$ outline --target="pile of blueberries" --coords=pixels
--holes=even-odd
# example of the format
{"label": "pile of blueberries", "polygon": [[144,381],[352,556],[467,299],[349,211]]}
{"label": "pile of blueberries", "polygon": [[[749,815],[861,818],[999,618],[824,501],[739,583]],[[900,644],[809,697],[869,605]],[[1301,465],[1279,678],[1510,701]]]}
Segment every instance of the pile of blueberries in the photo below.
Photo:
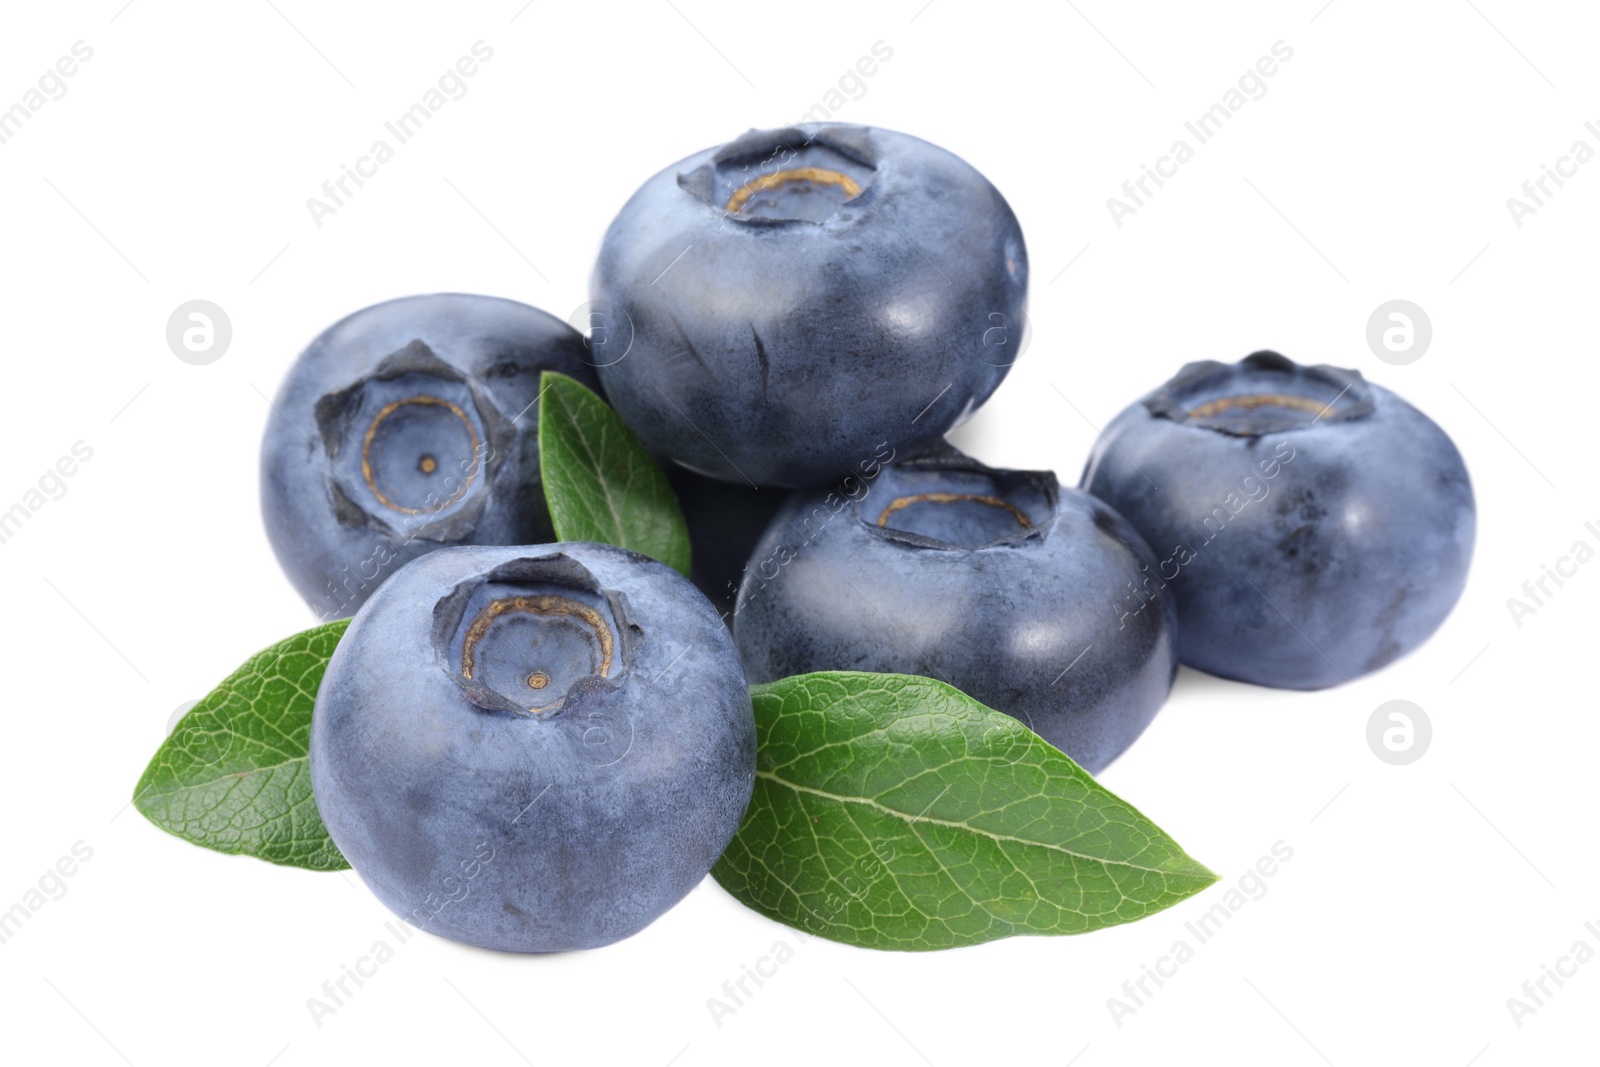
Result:
{"label": "pile of blueberries", "polygon": [[[1095,773],[1137,739],[1168,696],[1178,664],[1261,685],[1314,690],[1365,675],[1417,647],[1440,625],[1464,588],[1476,517],[1467,469],[1447,434],[1414,407],[1356,373],[1258,352],[1236,363],[1193,362],[1106,425],[1076,489],[1046,471],[991,469],[942,440],[1000,386],[1020,342],[1029,272],[1021,228],[1000,192],[962,159],[917,138],[868,127],[830,126],[753,132],[670,166],[641,186],[607,230],[593,276],[590,336],[521,303],[463,294],[405,298],[361,310],[325,331],[302,355],[280,391],[262,450],[262,496],[269,539],[292,582],[323,619],[354,616],[319,689],[310,742],[313,792],[334,842],[383,901],[413,922],[427,898],[426,928],[473,944],[532,952],[596,946],[636,932],[697,885],[739,827],[757,761],[747,685],[816,670],[860,670],[933,676],[1016,718]],[[539,472],[538,404],[542,371],[559,371],[596,390],[667,469],[692,534],[694,583],[646,556],[605,544],[556,542]]]}

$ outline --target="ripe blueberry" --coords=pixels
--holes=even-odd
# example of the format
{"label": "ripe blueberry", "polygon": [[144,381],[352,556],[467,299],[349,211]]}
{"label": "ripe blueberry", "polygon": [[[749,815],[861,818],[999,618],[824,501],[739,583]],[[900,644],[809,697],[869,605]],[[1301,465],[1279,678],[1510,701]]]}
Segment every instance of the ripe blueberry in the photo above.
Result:
{"label": "ripe blueberry", "polygon": [[549,368],[597,386],[581,334],[542,311],[511,301],[479,296],[447,294],[396,299],[355,312],[318,336],[295,363],[273,403],[261,454],[261,498],[267,534],[282,567],[307,603],[324,619],[350,616],[383,580],[406,562],[445,544],[526,544],[554,539],[538,473],[537,428],[540,372]]}
{"label": "ripe blueberry", "polygon": [[1210,361],[1187,364],[1173,380],[1125,410],[1106,427],[1089,460],[1081,484],[1124,514],[1161,557],[1149,580],[1176,594],[1181,662],[1213,674],[1275,687],[1316,690],[1376,670],[1420,645],[1445,619],[1463,590],[1475,536],[1475,501],[1463,459],[1446,433],[1417,409],[1354,371],[1299,365],[1273,352],[1258,352],[1233,365]]}
{"label": "ripe blueberry", "polygon": [[317,806],[336,845],[376,895],[399,916],[436,934],[483,947],[535,952],[597,947],[631,935],[662,914],[702,880],[738,828],[755,780],[754,725],[746,683],[730,634],[706,599],[671,568],[621,548],[588,542],[528,547],[451,547],[403,566],[358,612],[332,657],[317,696],[310,737],[310,769]]}
{"label": "ripe blueberry", "polygon": [[1102,769],[1140,736],[1170,691],[1177,660],[1171,596],[1145,592],[1138,582],[1154,558],[1145,543],[1112,508],[1085,493],[1060,487],[1052,472],[995,470],[945,447],[885,468],[853,497],[819,491],[797,491],[773,519],[746,572],[735,617],[735,637],[753,683],[815,670],[843,669],[918,674],[941,678],[992,708],[1011,714],[1093,773]]}
{"label": "ripe blueberry", "polygon": [[914,137],[866,127],[825,124],[813,129],[757,131],[690,157],[653,176],[626,204],[605,236],[590,291],[612,324],[627,324],[630,347],[598,368],[609,400],[645,443],[704,475],[762,486],[804,486],[830,482],[888,446],[902,452],[940,437],[981,405],[1003,379],[1021,343],[1029,266],[1020,227],[1004,199],[982,175],[953,154]]}

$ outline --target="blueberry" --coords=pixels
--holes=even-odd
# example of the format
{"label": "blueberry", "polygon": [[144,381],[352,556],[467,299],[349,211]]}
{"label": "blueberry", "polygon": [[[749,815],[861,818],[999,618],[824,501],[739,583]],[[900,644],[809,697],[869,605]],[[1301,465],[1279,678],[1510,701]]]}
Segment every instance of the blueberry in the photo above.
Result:
{"label": "blueberry", "polygon": [[846,491],[797,492],[779,511],[754,553],[741,589],[733,629],[752,682],[816,670],[845,669],[916,674],[941,678],[992,708],[1011,714],[1093,773],[1105,767],[1139,736],[1163,704],[1177,668],[1172,598],[1134,591],[1142,569],[1155,561],[1148,547],[1119,514],[1086,493],[1060,487],[1053,472],[993,470],[947,447],[905,460]]}
{"label": "blueberry", "polygon": [[595,387],[597,383],[581,334],[540,310],[500,298],[447,294],[396,299],[358,311],[323,332],[297,359],[272,405],[261,454],[262,507],[268,536],[281,565],[303,598],[324,620],[349,616],[398,566],[444,544],[535,544],[554,539],[538,473],[537,406],[541,370],[557,370]]}
{"label": "blueberry", "polygon": [[1209,361],[1188,364],[1167,384],[1126,409],[1106,427],[1089,460],[1081,484],[1124,514],[1161,557],[1145,581],[1175,594],[1180,621],[1179,646],[1181,662],[1212,674],[1269,686],[1318,689],[1373,672],[1423,643],[1445,619],[1464,588],[1475,536],[1475,501],[1463,459],[1445,431],[1401,398],[1350,370],[1297,364],[1274,352],[1258,352],[1233,365]]}
{"label": "blueberry", "polygon": [[485,948],[537,952],[596,947],[632,935],[663,913],[700,882],[739,826],[754,781],[754,721],[733,639],[705,598],[673,570],[635,552],[588,542],[546,546],[444,548],[405,565],[365,603],[337,647],[317,695],[310,740],[310,769],[317,806],[336,845],[375,894],[399,916],[436,934]]}
{"label": "blueberry", "polygon": [[831,481],[888,447],[902,452],[943,435],[983,403],[1003,379],[1021,342],[1028,271],[1022,232],[1005,200],[984,177],[957,156],[914,137],[867,127],[823,124],[808,134],[796,129],[757,131],[690,157],[652,177],[627,202],[605,236],[590,291],[614,327],[632,326],[626,353],[599,366],[610,402],[646,443],[702,474],[760,486],[809,486]]}
{"label": "blueberry", "polygon": [[690,578],[731,626],[740,581],[749,557],[776,510],[788,496],[786,489],[764,489],[707,478],[670,462],[662,465],[682,510],[693,549]]}

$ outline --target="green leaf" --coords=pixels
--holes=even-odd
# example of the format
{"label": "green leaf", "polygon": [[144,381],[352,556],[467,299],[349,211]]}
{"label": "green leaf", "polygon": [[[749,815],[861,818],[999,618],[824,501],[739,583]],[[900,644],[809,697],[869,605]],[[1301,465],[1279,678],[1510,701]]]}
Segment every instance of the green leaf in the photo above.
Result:
{"label": "green leaf", "polygon": [[690,542],[681,509],[664,474],[614,410],[580,382],[559,373],[547,371],[542,374],[539,425],[540,468],[549,508],[559,540],[609,543],[644,553],[688,575],[690,567]]}
{"label": "green leaf", "polygon": [[275,863],[325,871],[349,868],[328,834],[313,799],[308,764],[308,741],[315,696],[329,659],[350,620],[339,620],[304,631],[257,654],[192,708],[158,749],[136,787],[133,803],[153,824],[181,838],[224,853],[251,855]]}
{"label": "green leaf", "polygon": [[826,938],[881,949],[924,950],[968,945],[1019,934],[1075,934],[1140,919],[1186,899],[1218,880],[1153,823],[1016,720],[990,709],[940,681],[903,675],[827,671],[751,687],[759,740],[754,794],[742,825],[711,873],[735,898],[770,918]]}

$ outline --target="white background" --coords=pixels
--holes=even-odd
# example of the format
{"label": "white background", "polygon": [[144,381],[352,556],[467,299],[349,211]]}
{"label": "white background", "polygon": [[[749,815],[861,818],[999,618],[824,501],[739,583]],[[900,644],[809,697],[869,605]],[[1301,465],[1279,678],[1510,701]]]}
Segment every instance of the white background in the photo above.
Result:
{"label": "white background", "polygon": [[[1505,1002],[1599,923],[1593,650],[1600,563],[1586,564],[1518,628],[1505,603],[1600,521],[1594,478],[1596,161],[1516,226],[1505,203],[1600,119],[1596,15],[1582,5],[1346,0],[1221,5],[924,1],[807,6],[679,0],[620,5],[504,2],[439,5],[96,0],[9,12],[0,41],[0,106],[10,106],[79,39],[94,55],[0,151],[5,328],[0,510],[16,502],[80,439],[94,454],[0,551],[6,622],[0,909],[11,907],[80,840],[92,856],[0,951],[0,1056],[12,1062],[171,1064],[355,1062],[1061,1064],[1496,1064],[1592,1062],[1600,961],[1586,965],[1518,1028]],[[175,706],[200,696],[251,653],[313,621],[275,565],[258,519],[256,459],[269,396],[305,341],[349,311],[395,295],[450,290],[506,295],[566,316],[582,302],[602,228],[645,177],[692,151],[808,112],[878,40],[894,52],[835,117],[912,132],[959,153],[996,182],[1023,222],[1033,269],[1031,349],[958,440],[988,462],[1078,473],[1098,425],[1191,358],[1235,359],[1260,346],[1360,370],[1434,416],[1460,444],[1479,494],[1478,552],[1462,604],[1428,646],[1381,673],[1319,694],[1282,693],[1184,673],[1157,723],[1103,778],[1225,878],[1221,886],[1147,921],[1072,939],[1019,939],[935,955],[880,954],[802,938],[745,910],[709,881],[640,936],[601,951],[547,959],[496,955],[417,935],[318,1028],[305,1002],[386,934],[386,912],[355,879],[210,854],[158,831],[125,805]],[[319,229],[304,204],[480,39],[495,50],[468,88]],[[1294,56],[1142,209],[1116,226],[1105,204],[1280,39]],[[1215,939],[1118,1027],[1106,1003],[1279,840],[1294,854]],[[195,297],[218,302],[233,320],[233,346],[209,367],[180,363],[163,336],[172,309]],[[1380,763],[1364,739],[1368,716],[1395,697],[1416,701],[1434,722],[1432,749],[1409,767]],[[1364,341],[1368,314],[1392,298],[1415,300],[1433,320],[1432,347],[1407,367],[1379,362]],[[706,1001],[781,940],[795,955],[719,1028]]]}

